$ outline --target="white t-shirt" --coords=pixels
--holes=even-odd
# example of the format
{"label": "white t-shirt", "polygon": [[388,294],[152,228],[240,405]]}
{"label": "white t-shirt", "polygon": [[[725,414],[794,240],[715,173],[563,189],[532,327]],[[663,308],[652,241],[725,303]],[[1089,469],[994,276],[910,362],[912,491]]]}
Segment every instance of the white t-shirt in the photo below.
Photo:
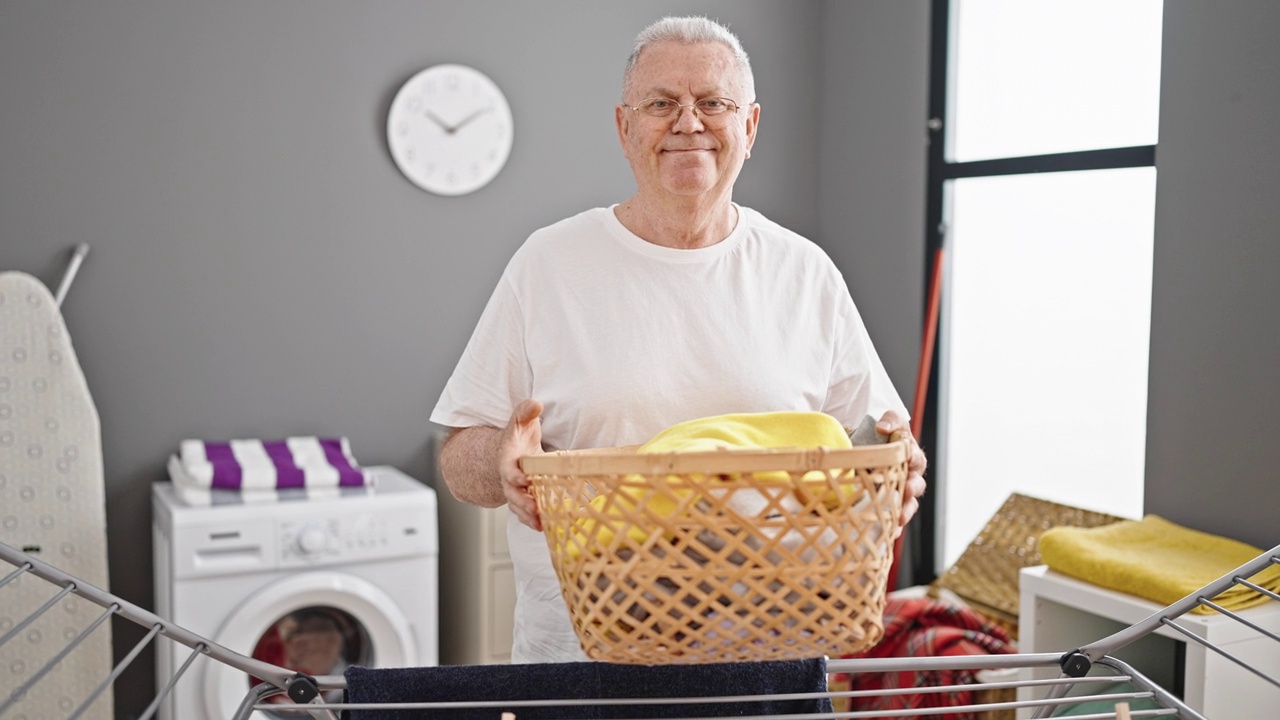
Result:
{"label": "white t-shirt", "polygon": [[[511,259],[432,415],[432,422],[451,427],[506,426],[516,403],[531,398],[543,402],[542,439],[548,451],[639,444],[678,421],[729,413],[822,410],[852,428],[867,414],[877,418],[892,408],[906,421],[908,414],[878,358],[838,269],[818,246],[748,208],[737,206],[738,223],[727,239],[707,248],[684,250],[654,245],[628,231],[609,208],[595,208],[533,233]],[[543,537],[511,517],[507,532],[517,588],[513,662],[567,662],[585,659],[572,629]]]}

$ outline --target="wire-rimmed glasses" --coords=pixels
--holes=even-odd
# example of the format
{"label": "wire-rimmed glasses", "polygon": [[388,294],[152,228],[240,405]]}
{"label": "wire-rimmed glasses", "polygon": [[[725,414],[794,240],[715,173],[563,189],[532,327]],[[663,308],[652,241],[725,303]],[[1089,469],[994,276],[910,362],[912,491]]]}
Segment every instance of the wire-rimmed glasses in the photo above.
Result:
{"label": "wire-rimmed glasses", "polygon": [[656,97],[644,99],[634,106],[625,106],[632,110],[654,118],[678,118],[681,108],[690,108],[698,119],[708,125],[725,125],[741,106],[731,99],[722,97],[709,97],[699,99],[690,104],[682,104],[671,98]]}

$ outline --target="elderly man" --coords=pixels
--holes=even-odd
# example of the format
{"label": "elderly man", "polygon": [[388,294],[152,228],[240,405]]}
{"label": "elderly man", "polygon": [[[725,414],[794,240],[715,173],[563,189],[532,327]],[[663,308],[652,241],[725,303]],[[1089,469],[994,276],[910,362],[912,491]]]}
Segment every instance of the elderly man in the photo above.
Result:
{"label": "elderly man", "polygon": [[[817,245],[732,201],[733,186],[756,139],[760,115],[749,61],[737,38],[723,26],[702,17],[663,18],[640,34],[623,76],[623,101],[615,111],[618,136],[636,180],[636,194],[618,205],[590,210],[533,233],[510,261],[431,417],[452,430],[439,457],[441,472],[453,494],[462,501],[492,507],[506,503],[511,510],[508,537],[517,583],[513,662],[565,662],[585,659],[572,629],[543,538],[538,510],[516,461],[540,451],[639,444],[679,421],[730,413],[797,410],[826,412],[852,428],[868,413],[881,419],[877,429],[888,434],[903,427],[908,414],[877,356],[840,273]],[[925,455],[915,448],[902,522],[913,516],[924,487]]]}

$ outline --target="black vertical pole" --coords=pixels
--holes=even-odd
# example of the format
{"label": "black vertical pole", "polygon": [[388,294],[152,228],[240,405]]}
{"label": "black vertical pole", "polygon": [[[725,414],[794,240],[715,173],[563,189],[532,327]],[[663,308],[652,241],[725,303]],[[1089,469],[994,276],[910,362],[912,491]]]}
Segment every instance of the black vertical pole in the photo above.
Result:
{"label": "black vertical pole", "polygon": [[[928,120],[928,156],[925,231],[925,305],[926,309],[934,264],[941,257],[937,251],[944,248],[946,235],[944,215],[947,157],[945,143],[948,117],[949,87],[950,24],[951,0],[932,0],[929,70]],[[945,481],[936,462],[936,453],[930,452],[938,446],[938,381],[941,342],[935,341],[927,390],[924,416],[919,441],[931,460],[931,466],[926,474],[930,487],[921,501],[920,514],[908,538],[910,565],[912,574],[908,584],[926,584],[935,578],[938,507],[937,498],[941,484]],[[939,336],[942,323],[939,318]]]}

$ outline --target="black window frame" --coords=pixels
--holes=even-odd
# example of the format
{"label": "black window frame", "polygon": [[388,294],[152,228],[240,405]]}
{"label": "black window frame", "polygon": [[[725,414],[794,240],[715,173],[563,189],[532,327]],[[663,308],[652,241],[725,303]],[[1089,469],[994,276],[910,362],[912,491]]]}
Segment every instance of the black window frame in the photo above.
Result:
{"label": "black window frame", "polygon": [[[948,160],[946,143],[952,93],[951,48],[952,10],[961,0],[932,0],[928,92],[928,144],[925,222],[925,291],[923,302],[928,308],[930,281],[936,264],[947,246],[947,190],[949,182],[960,178],[993,177],[1032,173],[1111,169],[1156,166],[1156,144],[1087,150],[1050,154],[958,162]],[[931,488],[921,500],[919,516],[908,529],[902,561],[905,584],[927,584],[935,579],[938,510],[936,498],[946,479],[938,458],[931,453],[928,477]],[[938,447],[940,343],[934,341],[919,441],[925,450]],[[941,338],[944,318],[940,313],[936,331]]]}

